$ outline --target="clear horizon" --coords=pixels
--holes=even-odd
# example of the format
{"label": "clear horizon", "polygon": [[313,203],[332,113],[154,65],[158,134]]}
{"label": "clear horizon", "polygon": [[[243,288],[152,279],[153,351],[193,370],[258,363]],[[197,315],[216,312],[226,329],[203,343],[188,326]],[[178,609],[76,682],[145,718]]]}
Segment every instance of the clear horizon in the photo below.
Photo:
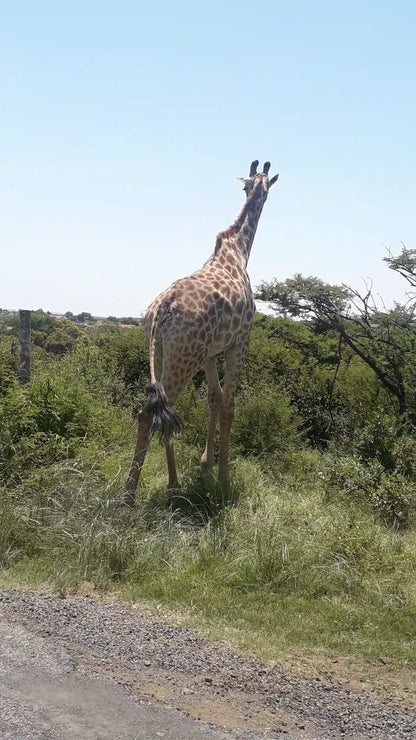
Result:
{"label": "clear horizon", "polygon": [[407,285],[381,262],[387,248],[397,255],[402,244],[414,248],[415,216],[415,61],[416,6],[409,2],[356,2],[343,6],[329,2],[265,2],[258,8],[243,0],[199,6],[161,1],[155,9],[143,3],[123,2],[115,9],[110,3],[73,3],[63,10],[50,2],[20,3],[3,11],[1,38],[2,123],[1,232],[2,261],[0,307],[42,309],[57,313],[86,311],[98,316],[139,316],[155,296],[175,280],[198,269],[213,251],[216,234],[234,221],[245,198],[235,177],[247,173],[251,159],[270,160],[280,178],[266,203],[250,259],[249,272],[253,286],[275,277],[281,281],[297,272],[360,289],[368,277],[387,304],[403,299]]}

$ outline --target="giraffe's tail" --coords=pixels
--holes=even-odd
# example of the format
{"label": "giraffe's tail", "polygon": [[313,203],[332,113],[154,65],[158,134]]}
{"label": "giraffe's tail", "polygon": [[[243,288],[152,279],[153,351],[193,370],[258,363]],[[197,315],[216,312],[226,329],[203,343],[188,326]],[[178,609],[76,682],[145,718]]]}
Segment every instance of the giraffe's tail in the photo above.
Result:
{"label": "giraffe's tail", "polygon": [[173,409],[169,406],[165,391],[162,384],[158,382],[154,382],[147,385],[145,390],[147,398],[144,409],[147,414],[151,417],[151,432],[161,429],[161,439],[168,442],[181,433],[181,423],[179,418]]}
{"label": "giraffe's tail", "polygon": [[153,319],[150,335],[149,351],[151,383],[147,385],[145,390],[147,398],[144,409],[151,418],[151,429],[152,433],[160,428],[161,434],[160,440],[170,442],[175,436],[179,436],[181,429],[180,419],[175,412],[169,405],[165,390],[162,384],[156,380],[154,364],[155,349],[157,330],[171,315],[171,311],[170,304],[167,302],[160,305]]}

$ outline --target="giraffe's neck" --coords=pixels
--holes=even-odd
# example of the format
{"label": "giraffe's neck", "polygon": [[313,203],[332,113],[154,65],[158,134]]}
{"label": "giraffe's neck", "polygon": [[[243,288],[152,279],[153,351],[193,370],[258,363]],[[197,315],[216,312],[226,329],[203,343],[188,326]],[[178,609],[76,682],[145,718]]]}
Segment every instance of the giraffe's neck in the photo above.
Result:
{"label": "giraffe's neck", "polygon": [[243,207],[239,215],[233,225],[227,230],[220,233],[217,237],[215,251],[215,255],[219,254],[221,250],[228,251],[232,250],[236,251],[239,260],[245,266],[247,265],[255,235],[265,200],[257,197],[249,197]]}

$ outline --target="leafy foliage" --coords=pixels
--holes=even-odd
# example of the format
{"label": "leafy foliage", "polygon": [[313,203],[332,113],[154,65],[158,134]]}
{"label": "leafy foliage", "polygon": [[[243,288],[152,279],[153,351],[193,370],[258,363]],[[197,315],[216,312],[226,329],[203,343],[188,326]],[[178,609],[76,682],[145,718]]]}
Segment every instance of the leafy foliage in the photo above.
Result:
{"label": "leafy foliage", "polygon": [[[57,318],[42,311],[31,311],[31,341],[35,347],[39,347],[52,354],[61,355],[74,350],[79,346],[88,344],[89,341],[87,335],[71,321],[66,318]],[[8,317],[8,332],[9,336],[18,337],[19,331],[19,319],[17,314],[13,314]]]}
{"label": "leafy foliage", "polygon": [[270,459],[279,458],[296,448],[300,443],[300,436],[298,430],[301,418],[295,417],[289,398],[285,397],[280,390],[271,386],[258,385],[256,389],[246,387],[238,397],[236,407],[236,416],[232,432],[232,438],[240,454],[253,456],[268,460],[270,466]]}
{"label": "leafy foliage", "polygon": [[105,374],[100,357],[94,349],[82,348],[78,352],[60,359],[48,359],[35,368],[33,382],[22,388],[12,383],[0,398],[0,479],[9,485],[19,484],[33,467],[46,466],[62,459],[75,457],[86,444],[100,440],[102,444],[114,437],[120,425],[120,412],[110,404],[115,390],[114,378]]}
{"label": "leafy foliage", "polygon": [[379,383],[397,402],[399,414],[403,417],[408,415],[416,424],[416,409],[414,391],[416,376],[416,369],[412,360],[416,347],[416,323],[414,315],[414,307],[396,305],[392,310],[381,310],[376,306],[370,288],[364,297],[357,292],[345,286],[331,286],[314,277],[305,278],[301,275],[297,275],[283,282],[274,281],[262,284],[257,291],[257,297],[272,302],[277,312],[296,317],[303,317],[312,321],[316,331],[335,332],[339,338],[339,357],[341,362],[344,348],[356,355],[373,371]]}
{"label": "leafy foliage", "polygon": [[106,358],[109,368],[113,368],[121,379],[124,387],[123,400],[126,405],[139,405],[143,398],[144,387],[148,381],[149,369],[148,353],[145,334],[143,328],[134,328],[124,331],[115,326],[104,325],[96,329],[92,336],[93,340],[101,351],[102,356]]}

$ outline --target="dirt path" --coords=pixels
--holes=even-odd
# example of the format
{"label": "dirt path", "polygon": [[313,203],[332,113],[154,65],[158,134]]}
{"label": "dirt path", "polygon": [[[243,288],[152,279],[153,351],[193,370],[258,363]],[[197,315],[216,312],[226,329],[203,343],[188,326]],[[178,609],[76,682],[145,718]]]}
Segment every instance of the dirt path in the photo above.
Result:
{"label": "dirt path", "polygon": [[340,687],[335,681],[296,677],[278,666],[269,667],[237,655],[227,648],[214,645],[191,630],[166,625],[153,615],[128,605],[96,601],[92,598],[43,596],[17,591],[0,591],[0,738],[40,738],[165,738],[189,740],[196,738],[259,740],[263,738],[285,738],[289,740],[335,740],[342,737],[351,740],[396,740],[416,737],[416,709]]}

